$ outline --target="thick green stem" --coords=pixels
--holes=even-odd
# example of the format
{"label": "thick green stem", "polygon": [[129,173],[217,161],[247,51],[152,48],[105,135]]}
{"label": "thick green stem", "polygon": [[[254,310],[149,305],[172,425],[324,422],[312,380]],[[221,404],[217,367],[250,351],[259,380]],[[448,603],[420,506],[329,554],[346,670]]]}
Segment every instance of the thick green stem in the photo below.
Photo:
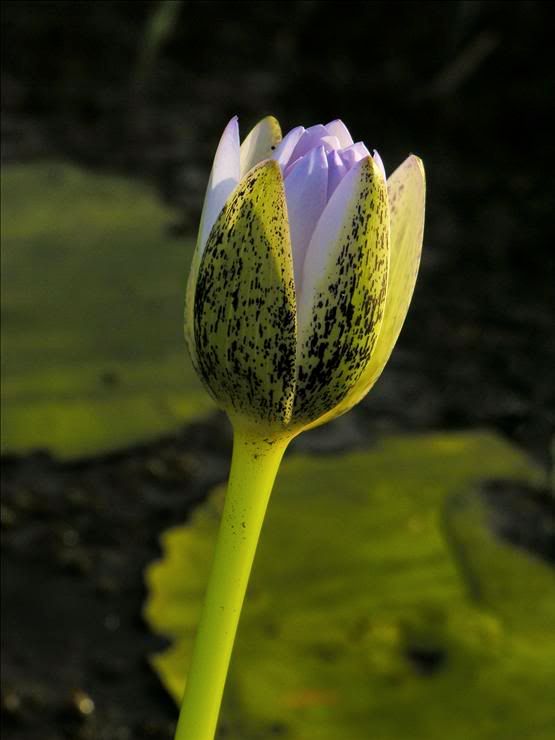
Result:
{"label": "thick green stem", "polygon": [[278,469],[289,439],[268,440],[236,430],[228,488],[210,576],[189,670],[186,687],[175,737],[175,740],[213,740],[215,733],[228,668],[241,610],[267,505]]}

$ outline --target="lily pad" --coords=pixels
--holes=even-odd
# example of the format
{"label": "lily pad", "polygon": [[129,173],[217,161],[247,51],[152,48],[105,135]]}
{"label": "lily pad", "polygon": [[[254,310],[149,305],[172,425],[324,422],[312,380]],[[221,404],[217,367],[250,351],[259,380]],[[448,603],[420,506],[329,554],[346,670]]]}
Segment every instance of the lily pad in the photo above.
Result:
{"label": "lily pad", "polygon": [[168,229],[177,215],[159,202],[146,186],[121,178],[94,174],[60,162],[5,167],[2,178],[2,308],[3,330],[2,377],[2,450],[13,453],[43,447],[64,458],[119,448],[170,431],[214,407],[197,380],[186,351],[182,331],[186,279],[193,246],[190,240],[172,237]]}
{"label": "lily pad", "polygon": [[[552,700],[555,659],[555,645],[547,630],[555,608],[554,574],[545,563],[490,536],[477,503],[445,508],[446,502],[466,491],[470,497],[478,480],[501,477],[537,485],[543,478],[534,464],[510,444],[487,432],[387,438],[370,450],[336,457],[291,456],[284,462],[270,505],[243,614],[224,699],[221,725],[230,740],[259,740],[274,736],[297,740],[367,739],[456,740],[546,740],[553,737],[555,710]],[[221,488],[195,513],[190,524],[167,531],[162,539],[164,557],[146,570],[149,596],[144,613],[152,629],[174,641],[170,648],[152,658],[153,667],[177,703],[183,691],[190,648],[204,590],[223,497]],[[488,599],[473,601],[466,577],[471,570],[474,583],[497,579],[496,587],[482,589]],[[467,569],[458,569],[460,551],[474,547]],[[522,604],[516,619],[506,619],[510,598]],[[458,556],[454,558],[448,543],[456,540]]]}

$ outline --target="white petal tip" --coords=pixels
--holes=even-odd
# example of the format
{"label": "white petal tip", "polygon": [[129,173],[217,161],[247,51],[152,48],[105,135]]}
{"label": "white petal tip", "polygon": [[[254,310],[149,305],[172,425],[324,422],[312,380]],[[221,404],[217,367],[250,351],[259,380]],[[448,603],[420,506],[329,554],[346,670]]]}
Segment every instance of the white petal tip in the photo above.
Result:
{"label": "white petal tip", "polygon": [[373,159],[383,176],[384,180],[387,180],[385,168],[383,161],[378,152],[374,148],[373,153]]}

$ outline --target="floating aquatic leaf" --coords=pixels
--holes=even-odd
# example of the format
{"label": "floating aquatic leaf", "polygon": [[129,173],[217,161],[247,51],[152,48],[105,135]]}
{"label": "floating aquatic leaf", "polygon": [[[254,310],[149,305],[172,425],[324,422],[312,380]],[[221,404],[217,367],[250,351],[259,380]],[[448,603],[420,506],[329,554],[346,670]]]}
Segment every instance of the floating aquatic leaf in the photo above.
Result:
{"label": "floating aquatic leaf", "polygon": [[[445,538],[442,508],[448,498],[473,489],[478,480],[502,477],[537,484],[542,478],[537,468],[521,452],[491,433],[464,433],[398,437],[384,440],[370,450],[337,457],[290,456],[283,465],[270,506],[238,634],[221,719],[230,740],[255,740],[281,734],[291,740],[367,739],[456,740],[550,740],[555,722],[551,691],[554,678],[555,648],[534,612],[553,613],[555,598],[552,572],[546,564],[493,538],[475,514],[450,520],[450,538]],[[163,537],[164,558],[146,571],[150,595],[144,612],[153,630],[174,640],[172,647],[152,659],[155,670],[177,703],[182,695],[190,646],[198,617],[220,513],[222,489],[197,510],[189,524],[170,530]],[[503,580],[525,605],[530,593],[535,600],[527,612],[521,609],[518,631],[506,616],[506,599],[498,599],[499,583],[493,589],[490,603],[474,602],[447,541],[454,542],[454,534],[484,551],[484,560],[473,554],[474,578]],[[514,567],[519,567],[518,583],[510,585]]]}
{"label": "floating aquatic leaf", "polygon": [[2,308],[3,324],[2,409],[3,451],[20,451],[44,447],[63,457],[88,454],[124,446],[175,429],[179,424],[214,408],[197,380],[183,345],[181,326],[183,291],[193,246],[168,234],[174,214],[160,203],[145,186],[120,178],[96,175],[59,162],[5,167],[2,178]]}

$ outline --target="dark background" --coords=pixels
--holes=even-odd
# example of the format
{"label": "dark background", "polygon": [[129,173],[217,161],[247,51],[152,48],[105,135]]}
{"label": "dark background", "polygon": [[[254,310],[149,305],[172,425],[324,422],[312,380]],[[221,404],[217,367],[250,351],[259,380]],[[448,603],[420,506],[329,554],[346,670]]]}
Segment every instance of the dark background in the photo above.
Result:
{"label": "dark background", "polygon": [[[364,404],[345,419],[298,442],[317,451],[358,445],[383,429],[493,428],[514,440],[548,468],[553,427],[553,99],[553,5],[540,2],[265,2],[4,2],[2,14],[2,162],[7,163],[54,157],[72,160],[99,170],[124,173],[154,182],[162,197],[180,206],[179,233],[194,233],[214,147],[228,118],[238,113],[243,134],[265,113],[275,114],[285,130],[342,117],[355,137],[378,149],[389,173],[412,151],[423,157],[428,177],[427,225],[421,274],[404,332],[383,379]],[[117,455],[63,465],[43,454],[4,460],[6,504],[19,523],[15,530],[8,515],[5,543],[4,717],[7,738],[169,738],[175,710],[146,666],[144,655],[156,645],[139,617],[143,597],[142,568],[157,552],[156,538],[161,528],[182,520],[213,483],[225,479],[231,436],[218,415],[173,437]],[[547,493],[532,497],[537,516],[523,525],[516,502],[510,535],[553,560],[553,501]],[[75,531],[79,545],[68,562],[61,562],[59,537]],[[200,464],[183,477],[174,463],[185,445]],[[24,598],[30,583],[45,601],[44,613],[37,613]],[[131,511],[121,497],[131,489],[148,492]],[[73,608],[74,631],[62,630],[56,615]],[[87,717],[80,691],[92,696],[96,709]],[[113,553],[111,565],[95,558],[96,547]],[[118,546],[131,529],[125,549]]]}

